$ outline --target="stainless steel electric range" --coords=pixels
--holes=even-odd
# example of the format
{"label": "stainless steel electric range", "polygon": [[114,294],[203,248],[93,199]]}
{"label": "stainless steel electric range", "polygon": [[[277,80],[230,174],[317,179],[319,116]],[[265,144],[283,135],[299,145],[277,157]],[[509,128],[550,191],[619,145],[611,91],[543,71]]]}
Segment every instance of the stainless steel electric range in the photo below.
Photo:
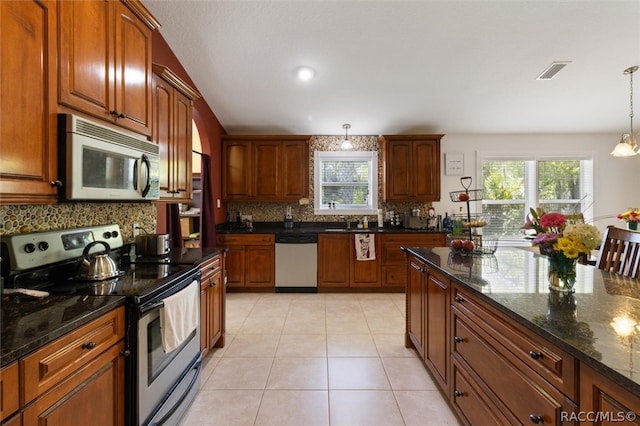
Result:
{"label": "stainless steel electric range", "polygon": [[[72,294],[110,296],[126,296],[126,309],[125,364],[125,416],[127,425],[148,425],[177,424],[195,397],[199,388],[201,364],[200,347],[200,330],[198,326],[179,347],[168,353],[164,352],[161,343],[160,312],[164,299],[180,292],[192,285],[199,285],[200,273],[196,264],[179,264],[163,262],[142,263],[130,263],[118,224],[4,236],[2,240],[3,275],[5,288],[24,288],[48,291],[52,296]],[[103,241],[107,243],[110,257],[117,261],[119,271],[116,277],[96,281],[78,277],[84,248],[94,241]],[[89,251],[89,256],[104,254],[104,244],[98,244]]]}

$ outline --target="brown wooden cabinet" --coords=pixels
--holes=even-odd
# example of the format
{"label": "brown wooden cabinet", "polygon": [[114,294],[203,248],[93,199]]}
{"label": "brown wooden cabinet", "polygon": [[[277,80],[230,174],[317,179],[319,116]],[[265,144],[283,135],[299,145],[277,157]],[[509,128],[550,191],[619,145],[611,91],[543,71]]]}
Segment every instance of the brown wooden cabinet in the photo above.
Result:
{"label": "brown wooden cabinet", "polygon": [[123,340],[125,332],[124,307],[120,307],[48,344],[19,360],[19,367],[21,372],[20,387],[21,400],[23,404],[22,421],[25,425],[43,424],[56,425],[78,424],[117,425],[124,425],[124,344]]}
{"label": "brown wooden cabinet", "polygon": [[[548,342],[544,342],[522,328],[514,325],[509,320],[474,297],[468,292],[456,285],[454,290],[451,310],[452,332],[451,355],[456,364],[456,374],[466,375],[471,383],[482,392],[488,401],[483,406],[497,417],[504,416],[510,424],[540,423],[549,424],[575,423],[562,418],[563,413],[570,415],[577,412],[577,361],[571,356]],[[472,405],[465,400],[469,394],[454,387],[451,396],[454,407],[462,419],[472,425],[471,418],[478,414],[466,410]]]}
{"label": "brown wooden cabinet", "polygon": [[264,136],[224,135],[223,140],[223,196],[224,200],[247,201],[296,201],[309,195],[309,136]]}
{"label": "brown wooden cabinet", "polygon": [[[378,253],[375,260],[361,261],[356,259],[354,235],[358,234],[347,233],[339,235],[320,234],[318,240],[318,288],[354,288],[371,289],[381,287],[381,282],[379,278],[380,262]],[[379,237],[375,234],[375,245],[379,248]]]}
{"label": "brown wooden cabinet", "polygon": [[224,253],[207,260],[200,265],[201,275],[201,349],[203,357],[211,350],[215,347],[224,347],[225,302],[225,291],[223,278],[224,262]]}
{"label": "brown wooden cabinet", "polygon": [[[573,417],[579,422],[590,422],[603,425],[640,425],[638,414],[640,410],[640,395],[631,392],[623,388],[589,366],[582,363],[580,367],[580,413],[581,417]],[[601,415],[600,421],[596,421],[595,415]]]}
{"label": "brown wooden cabinet", "polygon": [[414,257],[410,257],[408,263],[408,281],[406,294],[407,300],[407,327],[406,342],[407,346],[413,344],[443,391],[447,393],[449,386],[449,307],[450,283],[448,279]]}
{"label": "brown wooden cabinet", "polygon": [[385,233],[380,236],[381,278],[383,287],[393,288],[404,291],[407,281],[406,255],[402,252],[401,247],[434,247],[446,245],[446,235],[442,233],[417,233],[413,234],[401,233]]}
{"label": "brown wooden cabinet", "polygon": [[58,29],[59,33],[59,103],[145,135],[151,135],[152,102],[151,78],[152,72],[152,32],[160,25],[139,1],[126,1],[103,0],[90,2],[76,1],[59,1]]}
{"label": "brown wooden cabinet", "polygon": [[227,276],[227,288],[232,289],[262,290],[275,288],[275,239],[273,234],[217,234],[217,245],[227,248],[225,260],[225,265]]}
{"label": "brown wooden cabinet", "polygon": [[382,135],[379,139],[381,145],[383,160],[383,193],[384,201],[391,202],[415,202],[440,201],[440,140],[445,135],[437,134],[435,135]]}
{"label": "brown wooden cabinet", "polygon": [[0,204],[51,204],[57,201],[58,194],[57,179],[57,122],[56,89],[57,11],[55,1],[0,1],[0,49],[2,53],[0,60],[0,85],[2,92],[0,100]]}
{"label": "brown wooden cabinet", "polygon": [[20,405],[19,402],[19,371],[18,362],[14,362],[0,370],[0,421],[2,421],[18,411]]}
{"label": "brown wooden cabinet", "polygon": [[192,147],[192,117],[193,101],[199,97],[199,93],[192,88],[166,67],[153,64],[153,73],[153,141],[160,145],[160,198],[174,202],[190,202],[192,195],[192,175],[191,171]]}

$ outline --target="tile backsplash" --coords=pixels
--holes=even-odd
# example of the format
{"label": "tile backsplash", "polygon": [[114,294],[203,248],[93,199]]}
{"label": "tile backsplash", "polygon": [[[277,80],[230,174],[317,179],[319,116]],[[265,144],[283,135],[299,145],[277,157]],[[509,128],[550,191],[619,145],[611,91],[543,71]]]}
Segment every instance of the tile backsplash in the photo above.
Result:
{"label": "tile backsplash", "polygon": [[156,231],[156,208],[154,204],[148,203],[60,203],[51,205],[18,205],[0,206],[0,236],[11,234],[63,229],[114,223],[120,225],[124,242],[133,241],[132,229],[133,223],[139,223],[142,228],[151,234]]}

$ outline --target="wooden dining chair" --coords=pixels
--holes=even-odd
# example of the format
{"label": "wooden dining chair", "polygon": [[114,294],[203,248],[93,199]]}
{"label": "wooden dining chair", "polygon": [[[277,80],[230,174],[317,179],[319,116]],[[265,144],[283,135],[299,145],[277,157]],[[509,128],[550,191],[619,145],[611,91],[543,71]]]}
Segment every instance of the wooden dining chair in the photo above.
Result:
{"label": "wooden dining chair", "polygon": [[612,226],[608,226],[605,231],[598,258],[596,265],[597,268],[624,276],[634,278],[640,278],[640,233],[619,228]]}

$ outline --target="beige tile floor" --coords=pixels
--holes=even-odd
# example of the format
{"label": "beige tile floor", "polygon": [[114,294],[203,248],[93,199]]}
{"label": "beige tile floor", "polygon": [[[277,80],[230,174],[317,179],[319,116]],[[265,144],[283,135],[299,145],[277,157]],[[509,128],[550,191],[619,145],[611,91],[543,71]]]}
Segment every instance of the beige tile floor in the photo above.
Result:
{"label": "beige tile floor", "polygon": [[329,425],[334,426],[455,425],[459,423],[414,351],[404,347],[404,294],[273,294],[227,293],[226,346],[211,353],[205,358],[200,392],[182,422],[182,426],[201,425],[262,425],[295,426]]}

